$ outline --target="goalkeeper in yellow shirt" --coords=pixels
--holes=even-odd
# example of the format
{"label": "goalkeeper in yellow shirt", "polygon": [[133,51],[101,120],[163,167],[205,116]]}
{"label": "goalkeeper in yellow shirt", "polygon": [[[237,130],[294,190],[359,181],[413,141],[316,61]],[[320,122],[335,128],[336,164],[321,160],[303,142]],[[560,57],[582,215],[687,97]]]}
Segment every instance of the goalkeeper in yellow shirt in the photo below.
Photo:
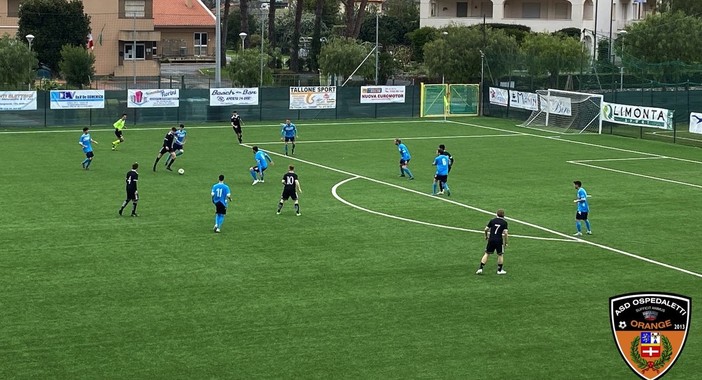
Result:
{"label": "goalkeeper in yellow shirt", "polygon": [[117,149],[118,145],[123,142],[124,142],[124,139],[122,131],[125,127],[125,123],[127,116],[126,112],[125,114],[122,114],[121,118],[116,121],[113,125],[115,129],[115,134],[117,138],[117,140],[113,141],[112,144],[112,149],[113,151]]}

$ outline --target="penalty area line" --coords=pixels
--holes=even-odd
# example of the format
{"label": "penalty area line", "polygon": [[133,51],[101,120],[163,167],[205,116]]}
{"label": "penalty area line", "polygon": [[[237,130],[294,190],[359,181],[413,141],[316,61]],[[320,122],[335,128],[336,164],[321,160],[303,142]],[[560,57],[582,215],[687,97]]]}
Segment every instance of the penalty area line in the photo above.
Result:
{"label": "penalty area line", "polygon": [[[345,199],[338,194],[338,188],[347,183],[354,180],[361,179],[361,177],[356,176],[341,181],[334,185],[331,190],[332,194],[337,200],[346,205],[368,213],[393,219],[427,226],[459,231],[483,234],[484,230],[478,230],[439,224],[422,221],[398,216],[368,209],[350,202]],[[508,236],[515,238],[521,238],[537,240],[567,242],[574,243],[579,241],[572,239],[553,238],[522,235],[511,234]]]}
{"label": "penalty area line", "polygon": [[[426,140],[449,139],[478,138],[507,137],[522,137],[522,135],[516,134],[493,134],[489,135],[469,135],[447,136],[435,136],[413,137],[405,137],[401,140]],[[295,143],[298,144],[323,143],[336,143],[359,142],[391,141],[394,140],[394,136],[393,138],[370,138],[350,139],[328,140],[296,140]],[[250,142],[249,145],[256,145],[281,144],[280,140],[276,141],[262,142]]]}

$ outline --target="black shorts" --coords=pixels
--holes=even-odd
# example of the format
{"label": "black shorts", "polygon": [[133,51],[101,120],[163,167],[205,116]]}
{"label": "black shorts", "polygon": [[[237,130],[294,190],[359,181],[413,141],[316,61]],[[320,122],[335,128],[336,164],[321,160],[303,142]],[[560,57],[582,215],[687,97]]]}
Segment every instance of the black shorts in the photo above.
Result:
{"label": "black shorts", "polygon": [[215,213],[218,214],[222,215],[226,215],[227,209],[227,208],[222,202],[219,202],[215,203],[216,210]]}
{"label": "black shorts", "polygon": [[401,160],[399,162],[401,166],[406,165],[408,165],[410,161],[410,160],[399,159]]}
{"label": "black shorts", "polygon": [[128,189],[126,190],[127,196],[127,200],[137,201],[138,199],[138,194],[137,190],[132,190]]}
{"label": "black shorts", "polygon": [[587,220],[588,218],[588,212],[581,212],[577,211],[576,214],[575,219],[578,220]]}
{"label": "black shorts", "polygon": [[86,152],[85,154],[87,158],[91,158],[95,156],[94,155],[93,151],[88,151],[90,152]]}
{"label": "black shorts", "polygon": [[448,172],[450,173],[452,166],[452,164],[448,166]]}
{"label": "black shorts", "polygon": [[295,142],[295,137],[293,136],[294,137],[289,137],[285,136],[284,139],[285,142]]}
{"label": "black shorts", "polygon": [[287,200],[291,198],[292,200],[296,201],[298,198],[295,189],[290,189],[284,188],[281,197],[282,200]]}
{"label": "black shorts", "polygon": [[173,151],[181,150],[183,149],[183,145],[175,143],[173,147]]}
{"label": "black shorts", "polygon": [[117,130],[116,128],[114,133],[116,137],[121,139],[122,137],[122,131],[118,129]]}
{"label": "black shorts", "polygon": [[163,155],[168,153],[169,155],[171,151],[170,148],[168,148],[164,146],[160,149],[159,154]]}
{"label": "black shorts", "polygon": [[485,253],[490,254],[495,253],[495,251],[498,255],[502,255],[504,251],[503,250],[503,243],[500,241],[495,241],[489,240],[486,246]]}
{"label": "black shorts", "polygon": [[436,181],[445,182],[443,183],[447,182],[447,175],[440,175],[436,174],[434,178]]}
{"label": "black shorts", "polygon": [[242,132],[241,126],[234,126],[232,127],[235,133],[239,134],[243,133]]}

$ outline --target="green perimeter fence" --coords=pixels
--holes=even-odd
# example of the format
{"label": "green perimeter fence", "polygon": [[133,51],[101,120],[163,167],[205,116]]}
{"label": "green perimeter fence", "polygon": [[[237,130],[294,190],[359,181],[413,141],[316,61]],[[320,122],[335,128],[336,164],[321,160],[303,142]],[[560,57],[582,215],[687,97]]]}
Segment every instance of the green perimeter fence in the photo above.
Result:
{"label": "green perimeter fence", "polygon": [[180,90],[179,107],[169,108],[127,108],[127,90],[105,91],[105,109],[50,109],[50,95],[48,91],[40,91],[37,95],[37,110],[25,111],[0,111],[0,128],[27,127],[31,128],[44,127],[109,126],[125,112],[128,116],[128,125],[141,125],[171,123],[185,123],[222,122],[228,121],[233,110],[238,111],[244,121],[259,121],[292,119],[297,120],[367,118],[394,117],[415,117],[419,115],[420,99],[420,91],[418,86],[407,86],[405,103],[370,104],[360,103],[360,87],[337,87],[336,100],[336,108],[317,110],[289,110],[289,88],[271,88],[265,87],[259,89],[259,105],[251,106],[209,106],[209,89],[200,89]]}
{"label": "green perimeter fence", "polygon": [[[688,133],[690,112],[702,112],[702,84],[684,83],[675,85],[645,84],[620,90],[598,91],[578,91],[595,94],[603,94],[605,102],[669,109],[674,110],[674,130],[668,131],[646,127],[632,126],[610,123],[603,123],[603,133],[689,145],[702,147],[702,135]],[[489,95],[487,91],[483,91],[482,99],[484,107],[484,115],[489,116],[525,120],[531,115],[531,111],[522,109],[498,106],[489,103]]]}

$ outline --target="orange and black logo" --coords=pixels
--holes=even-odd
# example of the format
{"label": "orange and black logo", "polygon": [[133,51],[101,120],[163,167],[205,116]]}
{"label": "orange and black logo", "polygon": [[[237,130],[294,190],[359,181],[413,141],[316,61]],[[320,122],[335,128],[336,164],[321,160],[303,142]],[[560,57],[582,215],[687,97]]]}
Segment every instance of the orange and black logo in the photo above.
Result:
{"label": "orange and black logo", "polygon": [[610,319],[615,341],[620,353],[625,361],[634,372],[643,379],[652,380],[662,377],[674,364],[684,348],[689,329],[691,309],[691,298],[676,294],[647,292],[620,295],[610,298]]}

